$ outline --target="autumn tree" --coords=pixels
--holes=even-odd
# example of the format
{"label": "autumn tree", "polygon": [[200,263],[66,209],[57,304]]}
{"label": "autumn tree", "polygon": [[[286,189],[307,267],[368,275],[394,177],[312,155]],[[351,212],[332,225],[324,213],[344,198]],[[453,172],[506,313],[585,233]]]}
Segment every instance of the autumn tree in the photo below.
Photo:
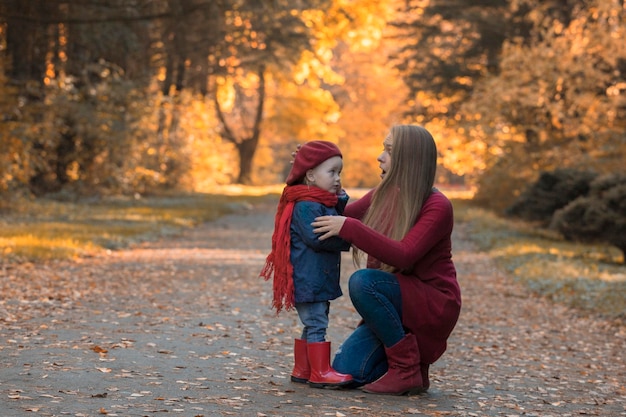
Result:
{"label": "autumn tree", "polygon": [[[314,138],[338,142],[357,169],[344,178],[365,186],[359,173],[371,168],[384,132],[394,122],[422,123],[436,136],[442,165],[453,174],[473,179],[488,171],[479,181],[488,198],[506,204],[542,169],[581,164],[607,171],[619,169],[624,149],[624,7],[621,1],[549,0],[538,5],[529,0],[433,1],[429,2],[310,0],[300,2],[236,0],[137,0],[132,2],[60,0],[24,2],[9,0],[0,3],[0,37],[3,72],[1,107],[14,109],[1,124],[2,144],[13,151],[0,159],[4,188],[24,183],[36,194],[57,190],[129,192],[194,187],[194,171],[200,169],[205,183],[212,181],[248,183],[282,181],[294,145]],[[387,56],[393,56],[395,68],[385,64]],[[221,160],[209,151],[217,149],[224,154]]]}
{"label": "autumn tree", "polygon": [[344,82],[329,88],[340,108],[341,116],[337,123],[343,132],[339,142],[344,153],[344,169],[341,181],[351,186],[374,187],[380,180],[380,169],[376,160],[382,151],[382,142],[394,124],[403,123],[403,114],[406,109],[404,99],[407,89],[396,69],[388,62],[388,56],[396,44],[386,35],[392,14],[378,3],[379,9],[372,10],[362,18],[371,20],[361,27],[369,27],[368,34],[362,34],[359,42],[342,42],[334,48],[333,66],[344,78]]}
{"label": "autumn tree", "polygon": [[[112,155],[126,154],[137,167],[106,178],[109,185],[129,183],[125,180],[141,170],[152,185],[178,187],[190,164],[188,148],[192,139],[189,129],[200,128],[184,124],[191,100],[204,101],[206,96],[213,95],[213,105],[207,107],[222,124],[222,136],[233,142],[239,151],[242,168],[239,174],[240,182],[249,182],[252,160],[259,138],[265,98],[264,71],[289,73],[294,64],[300,61],[303,49],[312,51],[311,32],[300,13],[309,10],[323,10],[330,2],[314,1],[302,3],[300,9],[292,9],[287,3],[191,0],[181,1],[139,1],[132,4],[110,0],[100,2],[54,1],[48,2],[5,2],[1,5],[0,16],[6,25],[1,37],[6,41],[7,61],[15,65],[6,68],[9,79],[22,82],[19,93],[28,92],[20,122],[33,126],[21,137],[31,145],[29,182],[33,191],[42,192],[57,190],[77,181],[93,184],[93,167],[109,164],[113,168],[128,165]],[[223,96],[216,86],[235,86],[237,110],[228,109],[228,103],[214,99]],[[157,112],[146,111],[135,105],[135,99],[146,100]],[[215,134],[210,120],[203,135]],[[137,159],[135,149],[144,153]],[[24,54],[25,49],[39,54]]]}
{"label": "autumn tree", "polygon": [[[362,1],[358,2],[335,2],[327,12],[320,11],[306,14],[316,34],[315,53],[306,50],[295,70],[295,82],[289,90],[297,93],[296,100],[285,101],[281,90],[278,105],[281,113],[294,115],[286,125],[300,130],[291,134],[301,143],[305,140],[324,139],[338,143],[344,155],[345,168],[342,174],[342,182],[349,186],[374,186],[380,181],[376,158],[380,154],[382,141],[393,123],[400,122],[403,109],[404,86],[396,70],[388,62],[387,56],[393,44],[384,36],[394,12],[390,1]],[[279,128],[282,133],[285,122],[284,118]],[[288,161],[289,153],[284,153],[284,162]],[[286,162],[283,167],[288,170],[289,166]],[[286,149],[290,154],[292,145]]]}
{"label": "autumn tree", "polygon": [[[342,114],[336,102],[338,92],[345,79],[333,66],[337,61],[333,59],[337,46],[344,42],[353,46],[362,42],[378,43],[380,32],[389,18],[389,3],[369,1],[355,4],[333,1],[311,1],[302,3],[296,8],[290,2],[273,2],[272,6],[260,5],[248,15],[234,13],[232,22],[240,26],[228,31],[231,35],[229,50],[240,54],[224,59],[226,76],[216,77],[217,99],[216,105],[223,128],[223,137],[236,145],[240,156],[241,171],[238,182],[251,183],[252,158],[259,145],[258,126],[262,122],[267,136],[273,138],[272,148],[275,156],[284,157],[283,167],[287,169],[289,155],[295,144],[314,139],[324,139],[337,142],[345,134],[337,124]],[[263,151],[267,154],[268,144],[262,144]],[[225,112],[223,103],[231,107]],[[263,103],[271,103],[269,110]],[[267,117],[259,117],[262,111]]]}
{"label": "autumn tree", "polygon": [[[22,163],[28,160],[28,144],[17,134],[19,114],[19,100],[16,88],[8,84],[5,72],[6,65],[4,57],[0,57],[0,113],[3,117],[0,121],[0,155],[0,204],[0,211],[4,205],[9,203],[10,193],[12,191],[19,190],[20,183],[23,183],[27,179],[28,167]],[[4,29],[0,26],[0,35]],[[0,41],[0,49],[3,49],[3,45]]]}
{"label": "autumn tree", "polygon": [[[60,1],[52,0],[39,7],[35,3],[7,2],[1,4],[0,17],[6,23],[6,32],[1,34],[7,43],[7,62],[14,62],[7,70],[10,82],[18,83],[23,105],[15,130],[22,125],[32,126],[21,131],[19,138],[29,144],[28,165],[30,170],[28,182],[32,191],[39,193],[54,191],[81,183],[91,190],[155,189],[159,187],[179,187],[188,169],[187,137],[181,128],[180,92],[184,89],[206,94],[210,64],[207,58],[219,40],[216,33],[205,28],[219,28],[214,19],[216,7],[229,7],[227,2],[190,1],[182,2],[154,1],[122,2],[111,0],[99,2]],[[31,49],[44,52],[36,56],[22,52]],[[46,39],[31,47],[44,34]]]}
{"label": "autumn tree", "polygon": [[397,18],[392,22],[395,32],[391,35],[398,43],[398,47],[391,55],[392,62],[396,65],[408,89],[406,100],[406,121],[424,125],[433,135],[437,141],[442,168],[449,173],[473,181],[486,166],[476,155],[482,153],[485,148],[480,141],[466,140],[471,133],[466,127],[459,124],[459,112],[461,107],[472,95],[477,82],[485,76],[498,74],[502,43],[517,30],[512,18],[508,1],[500,0],[469,1],[465,0],[436,0],[427,2],[398,2]]}
{"label": "autumn tree", "polygon": [[456,110],[471,92],[475,81],[488,73],[497,74],[499,63],[499,54],[508,33],[508,1],[498,0],[483,0],[479,1],[461,0],[436,0],[428,2],[402,2],[394,25],[397,29],[395,36],[401,41],[402,45],[392,57],[409,89],[408,102],[411,108],[406,112],[419,122],[439,117],[454,117]]}
{"label": "autumn tree", "polygon": [[131,8],[114,1],[91,3],[56,1],[23,3],[10,1],[3,4],[2,15],[6,25],[7,61],[12,63],[7,72],[11,82],[18,86],[20,109],[18,118],[12,132],[28,145],[29,153],[22,163],[29,169],[27,182],[31,191],[38,194],[62,189],[68,185],[82,183],[88,188],[103,187],[105,182],[122,181],[120,175],[106,175],[106,181],[101,181],[102,175],[119,166],[119,158],[111,156],[124,154],[130,137],[127,123],[131,114],[126,107],[133,88],[129,83],[131,76],[138,80],[145,80],[148,61],[139,40],[145,36],[146,21],[138,18]]}
{"label": "autumn tree", "polygon": [[[289,1],[267,2],[246,2],[243,7],[229,10],[224,17],[226,34],[224,43],[216,56],[217,62],[216,76],[212,79],[215,90],[215,105],[218,117],[222,125],[222,137],[235,145],[239,155],[240,172],[237,179],[237,183],[252,184],[252,163],[260,138],[268,90],[265,77],[273,73],[272,79],[278,81],[285,78],[282,74],[289,74],[294,71],[306,51],[315,53],[314,33],[309,22],[310,17],[324,12],[331,2],[314,0],[301,3],[296,7]],[[316,59],[313,53],[310,59]]]}
{"label": "autumn tree", "polygon": [[530,43],[523,39],[508,41],[503,50],[500,74],[486,79],[477,86],[472,99],[464,107],[464,116],[474,134],[468,141],[479,140],[486,144],[483,157],[490,174],[483,177],[477,200],[502,210],[502,202],[508,201],[536,178],[538,170],[550,170],[560,167],[584,167],[601,173],[616,172],[623,168],[626,143],[623,133],[626,126],[626,46],[623,41],[626,28],[622,20],[623,6],[617,1],[603,2],[597,1],[588,5],[578,4],[571,10],[568,18],[544,16],[534,33],[535,41]]}

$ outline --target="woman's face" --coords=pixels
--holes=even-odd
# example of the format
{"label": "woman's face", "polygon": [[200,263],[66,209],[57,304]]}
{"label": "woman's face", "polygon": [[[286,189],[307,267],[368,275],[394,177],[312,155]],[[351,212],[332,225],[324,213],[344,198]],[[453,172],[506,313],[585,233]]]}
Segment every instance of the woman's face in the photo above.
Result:
{"label": "woman's face", "polygon": [[377,160],[379,164],[381,171],[380,177],[383,179],[389,170],[391,165],[392,140],[391,134],[389,134],[383,142],[383,149],[382,153],[378,156]]}

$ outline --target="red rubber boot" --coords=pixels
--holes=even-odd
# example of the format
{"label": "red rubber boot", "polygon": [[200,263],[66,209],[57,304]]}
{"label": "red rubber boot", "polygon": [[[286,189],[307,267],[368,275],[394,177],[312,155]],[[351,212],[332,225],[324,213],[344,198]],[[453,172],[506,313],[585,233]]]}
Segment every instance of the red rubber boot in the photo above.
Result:
{"label": "red rubber boot", "polygon": [[307,344],[306,340],[300,339],[294,339],[294,367],[291,376],[291,381],[299,383],[307,383],[309,379],[310,373],[310,369],[307,350]]}
{"label": "red rubber boot", "polygon": [[315,343],[309,343],[307,346],[309,363],[311,372],[308,382],[310,386],[317,388],[332,387],[340,387],[351,383],[353,380],[352,376],[335,371],[330,364],[330,342],[319,342]]}

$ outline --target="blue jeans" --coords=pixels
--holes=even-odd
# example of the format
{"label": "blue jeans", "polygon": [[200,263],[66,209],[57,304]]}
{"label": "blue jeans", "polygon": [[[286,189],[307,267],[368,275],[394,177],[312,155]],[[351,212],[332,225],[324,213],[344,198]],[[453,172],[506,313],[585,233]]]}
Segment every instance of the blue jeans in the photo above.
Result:
{"label": "blue jeans", "polygon": [[332,366],[338,372],[350,374],[359,385],[375,381],[387,371],[387,362],[384,347],[391,347],[401,340],[406,334],[402,325],[402,304],[400,286],[395,276],[390,273],[373,269],[357,270],[349,279],[349,294],[355,308],[363,319],[363,323],[345,340],[336,353]]}
{"label": "blue jeans", "polygon": [[322,302],[298,303],[294,304],[300,319],[304,327],[302,332],[301,339],[305,340],[309,343],[321,342],[325,341],[326,331],[328,327],[329,319],[328,317],[330,304],[327,300]]}

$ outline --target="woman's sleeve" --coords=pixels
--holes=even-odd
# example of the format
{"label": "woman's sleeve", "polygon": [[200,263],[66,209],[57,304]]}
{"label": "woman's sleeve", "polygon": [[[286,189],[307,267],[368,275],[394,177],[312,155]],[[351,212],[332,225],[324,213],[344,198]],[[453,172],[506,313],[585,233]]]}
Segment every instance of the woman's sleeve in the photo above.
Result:
{"label": "woman's sleeve", "polygon": [[343,215],[345,208],[348,203],[350,197],[349,196],[346,191],[342,189],[340,193],[338,195],[338,201],[335,207],[336,210],[339,215]]}
{"label": "woman's sleeve", "polygon": [[452,204],[444,195],[431,195],[424,206],[418,220],[403,239],[399,241],[390,238],[368,227],[356,219],[347,218],[339,234],[338,235],[369,255],[386,264],[401,269],[406,269],[410,268],[430,251],[434,245],[452,232],[453,218]]}

